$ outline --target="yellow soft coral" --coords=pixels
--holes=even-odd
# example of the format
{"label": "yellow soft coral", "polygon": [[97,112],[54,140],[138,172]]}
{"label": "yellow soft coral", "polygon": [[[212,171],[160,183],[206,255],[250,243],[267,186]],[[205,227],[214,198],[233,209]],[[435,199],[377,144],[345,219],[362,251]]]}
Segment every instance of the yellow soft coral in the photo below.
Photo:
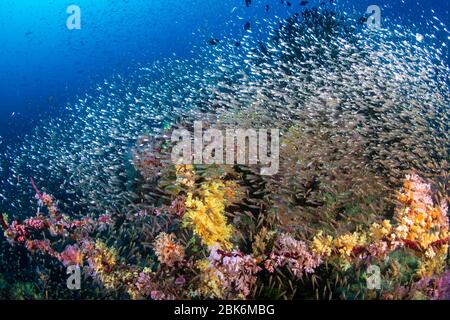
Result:
{"label": "yellow soft coral", "polygon": [[105,243],[100,240],[97,240],[95,244],[95,251],[93,257],[94,264],[95,268],[96,271],[100,271],[104,269],[106,267],[110,268],[114,266],[115,266],[117,259],[117,253],[115,249],[113,248],[109,248]]}
{"label": "yellow soft coral", "polygon": [[323,231],[320,231],[313,239],[312,243],[311,248],[313,252],[314,253],[321,256],[327,257],[331,256],[333,248],[333,237],[329,235],[325,236],[323,235]]}
{"label": "yellow soft coral", "polygon": [[333,241],[334,246],[339,254],[344,257],[349,257],[352,253],[353,250],[356,246],[361,245],[365,242],[364,239],[364,235],[357,232],[355,232],[351,234],[344,234],[340,236],[336,239]]}
{"label": "yellow soft coral", "polygon": [[83,251],[87,258],[94,277],[102,283],[106,289],[113,290],[123,289],[129,294],[132,299],[144,298],[149,295],[150,276],[152,273],[149,268],[144,268],[141,272],[138,267],[132,266],[122,263],[118,259],[118,254],[116,249],[109,247],[103,242],[100,239],[95,242],[87,242],[83,244]]}
{"label": "yellow soft coral", "polygon": [[183,217],[184,226],[188,226],[192,228],[193,232],[201,239],[202,243],[208,246],[213,246],[218,245],[224,249],[230,249],[232,246],[230,241],[232,234],[232,227],[227,222],[225,211],[226,204],[232,201],[237,193],[237,183],[230,181],[224,181],[219,178],[217,178],[203,182],[198,187],[196,184],[195,173],[192,165],[185,165],[181,166],[176,166],[177,181],[188,187],[185,204],[186,206],[186,212]]}
{"label": "yellow soft coral", "polygon": [[392,231],[392,226],[389,220],[385,220],[381,223],[383,224],[374,223],[371,225],[370,230],[370,235],[373,240],[382,240],[388,238]]}
{"label": "yellow soft coral", "polygon": [[232,192],[226,188],[226,184],[221,181],[211,181],[203,183],[199,191],[199,196],[195,197],[190,191],[187,195],[186,202],[187,210],[183,218],[185,225],[191,226],[195,234],[200,237],[203,243],[208,246],[218,245],[223,248],[230,249],[231,245],[230,239],[232,235],[232,230],[231,225],[227,224],[227,220],[225,216],[226,193]]}
{"label": "yellow soft coral", "polygon": [[181,184],[190,188],[194,186],[194,177],[193,166],[191,165],[177,165],[175,166],[177,181],[177,183]]}
{"label": "yellow soft coral", "polygon": [[90,265],[94,272],[97,277],[99,278],[106,288],[110,289],[114,289],[118,285],[119,281],[117,275],[113,270],[116,265],[117,261],[117,253],[115,249],[107,247],[106,244],[99,240],[97,240],[92,251],[93,252],[89,252],[90,257],[89,258]]}
{"label": "yellow soft coral", "polygon": [[274,241],[276,234],[275,230],[270,230],[266,227],[262,227],[260,231],[256,235],[254,241],[252,245],[252,250],[253,254],[256,258],[260,258],[266,255],[267,250],[269,243]]}
{"label": "yellow soft coral", "polygon": [[212,267],[208,259],[204,259],[198,261],[196,265],[200,272],[200,283],[198,289],[196,290],[196,294],[202,297],[207,298],[211,298],[220,299],[224,297],[224,289],[223,283],[220,279],[215,268]]}
{"label": "yellow soft coral", "polygon": [[434,275],[439,274],[444,270],[446,263],[447,255],[449,246],[447,244],[441,246],[438,248],[430,249],[426,250],[424,254],[419,258],[419,267],[417,271],[417,274],[423,277],[431,277]]}

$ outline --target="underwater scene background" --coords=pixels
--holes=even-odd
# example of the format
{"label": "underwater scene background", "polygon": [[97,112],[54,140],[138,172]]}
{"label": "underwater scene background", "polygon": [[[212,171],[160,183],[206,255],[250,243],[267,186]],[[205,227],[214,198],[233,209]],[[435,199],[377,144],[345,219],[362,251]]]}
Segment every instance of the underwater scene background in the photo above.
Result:
{"label": "underwater scene background", "polygon": [[[450,299],[450,275],[448,254],[449,92],[449,1],[258,0],[188,1],[101,0],[51,1],[1,0],[0,9],[0,299],[141,299],[162,300],[195,299],[446,299]],[[237,136],[229,150],[229,129]],[[227,163],[230,156],[249,161]]]}

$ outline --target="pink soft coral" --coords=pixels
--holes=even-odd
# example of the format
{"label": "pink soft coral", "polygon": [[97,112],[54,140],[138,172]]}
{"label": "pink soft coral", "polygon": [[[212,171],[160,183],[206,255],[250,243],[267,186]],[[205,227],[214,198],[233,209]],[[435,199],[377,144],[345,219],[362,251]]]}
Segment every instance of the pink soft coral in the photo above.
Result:
{"label": "pink soft coral", "polygon": [[233,250],[232,252],[226,252],[214,247],[211,251],[209,258],[211,265],[216,269],[216,273],[227,291],[231,292],[235,292],[245,297],[249,295],[253,286],[255,285],[257,279],[256,275],[261,269],[257,264],[257,260],[250,255],[246,255],[237,250]]}
{"label": "pink soft coral", "polygon": [[268,271],[273,272],[275,268],[279,267],[286,266],[292,271],[295,276],[301,276],[304,272],[309,273],[313,273],[316,268],[322,263],[321,257],[310,252],[307,245],[302,241],[297,240],[290,236],[284,234],[279,237],[276,242],[274,251],[270,254],[269,258],[265,262],[265,267]]}
{"label": "pink soft coral", "polygon": [[78,246],[74,245],[68,245],[63,252],[60,253],[59,258],[61,262],[62,262],[64,266],[77,265],[81,265],[83,261],[83,255],[81,251]]}

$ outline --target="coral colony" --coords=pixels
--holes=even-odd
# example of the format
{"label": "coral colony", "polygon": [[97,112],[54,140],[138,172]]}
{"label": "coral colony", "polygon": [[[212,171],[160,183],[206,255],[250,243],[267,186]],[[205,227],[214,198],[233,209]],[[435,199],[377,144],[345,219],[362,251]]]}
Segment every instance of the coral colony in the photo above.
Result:
{"label": "coral colony", "polygon": [[[98,235],[114,226],[114,218],[105,214],[97,218],[85,217],[80,220],[74,220],[60,212],[53,197],[39,191],[32,179],[39,207],[46,207],[47,213],[42,212],[21,222],[11,221],[5,216],[1,220],[5,235],[12,246],[22,245],[33,254],[44,254],[57,260],[64,266],[81,266],[107,290],[124,290],[130,298],[173,299],[202,297],[203,298],[242,299],[264,295],[264,291],[270,289],[279,292],[273,285],[283,286],[308,276],[317,287],[319,280],[312,275],[324,272],[345,272],[356,268],[362,270],[371,263],[383,264],[386,271],[383,280],[383,299],[399,298],[413,294],[434,299],[448,298],[448,273],[445,269],[447,256],[449,228],[446,202],[434,203],[431,187],[415,174],[407,175],[403,187],[397,194],[398,203],[393,219],[375,222],[366,227],[359,227],[352,233],[332,234],[319,230],[310,240],[299,240],[287,233],[277,233],[274,223],[263,223],[253,238],[253,242],[247,252],[242,251],[234,237],[237,231],[226,214],[226,209],[243,196],[238,184],[220,174],[205,181],[191,165],[176,165],[175,170],[179,191],[173,192],[172,205],[160,207],[158,213],[148,218],[145,214],[128,218],[131,223],[139,225],[149,218],[161,221],[160,231],[155,235],[151,245],[154,258],[152,265],[142,266],[128,263],[120,257],[117,249],[100,240]],[[411,280],[404,285],[393,284],[404,262],[415,262],[414,270],[406,271]],[[190,239],[185,239],[185,230],[193,234]],[[209,253],[206,257],[201,253],[205,248]]]}

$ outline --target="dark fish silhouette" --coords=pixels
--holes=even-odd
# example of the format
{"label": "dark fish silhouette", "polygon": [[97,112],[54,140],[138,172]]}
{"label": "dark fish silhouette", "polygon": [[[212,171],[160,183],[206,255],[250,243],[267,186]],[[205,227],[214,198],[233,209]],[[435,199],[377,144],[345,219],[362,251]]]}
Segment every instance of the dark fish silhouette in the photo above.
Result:
{"label": "dark fish silhouette", "polygon": [[246,22],[244,26],[244,30],[247,31],[249,31],[251,28],[251,23],[250,22]]}
{"label": "dark fish silhouette", "polygon": [[258,43],[259,49],[262,54],[266,55],[268,54],[268,50],[266,46],[263,42],[259,41]]}
{"label": "dark fish silhouette", "polygon": [[368,18],[364,16],[359,18],[359,22],[362,24],[366,23],[368,19]]}
{"label": "dark fish silhouette", "polygon": [[288,7],[291,7],[292,3],[291,5],[291,2],[287,1],[286,3]]}
{"label": "dark fish silhouette", "polygon": [[265,7],[265,11],[268,12],[269,12],[270,8],[271,7],[267,4]]}
{"label": "dark fish silhouette", "polygon": [[252,1],[253,0],[245,0],[246,7],[249,7],[251,5]]}
{"label": "dark fish silhouette", "polygon": [[219,42],[219,40],[215,38],[211,38],[208,42],[209,45],[217,45]]}
{"label": "dark fish silhouette", "polygon": [[236,41],[234,45],[237,47],[240,47],[241,43],[238,41]]}
{"label": "dark fish silhouette", "polygon": [[301,1],[300,4],[300,6],[304,6],[308,4],[310,2],[308,1]]}

